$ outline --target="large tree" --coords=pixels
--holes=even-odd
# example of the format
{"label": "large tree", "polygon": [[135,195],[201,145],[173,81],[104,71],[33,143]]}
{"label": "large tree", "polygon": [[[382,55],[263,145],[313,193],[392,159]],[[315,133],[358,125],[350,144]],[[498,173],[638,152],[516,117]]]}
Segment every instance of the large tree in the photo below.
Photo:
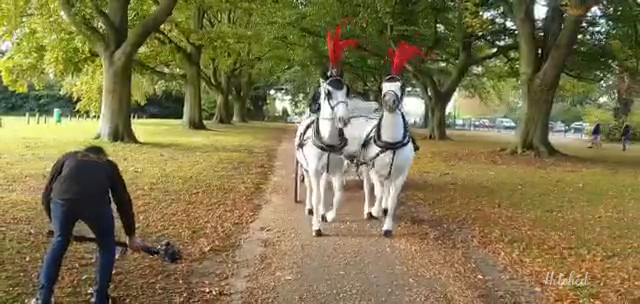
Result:
{"label": "large tree", "polygon": [[137,65],[148,73],[170,81],[178,81],[182,83],[184,98],[182,122],[183,127],[196,130],[206,129],[203,119],[202,108],[202,53],[205,46],[203,42],[204,19],[209,10],[210,6],[202,1],[182,1],[176,7],[172,18],[164,24],[155,33],[149,47],[140,57],[145,62]]}
{"label": "large tree", "polygon": [[527,150],[533,150],[536,155],[545,156],[552,155],[558,152],[551,144],[549,140],[548,129],[549,119],[556,91],[567,59],[576,43],[581,27],[586,15],[597,2],[593,0],[571,0],[566,6],[559,0],[546,0],[547,9],[546,16],[541,24],[541,36],[536,29],[537,23],[534,14],[535,0],[514,0],[513,5],[513,15],[518,31],[518,36],[520,59],[520,82],[522,90],[522,95],[526,108],[524,117],[519,127],[516,150],[519,154]]}
{"label": "large tree", "polygon": [[614,76],[609,78],[615,93],[612,98],[616,100],[616,104],[614,108],[614,118],[624,123],[627,119],[632,109],[634,103],[634,99],[640,98],[640,3],[635,0],[619,0],[616,5],[605,7],[605,15],[609,23],[607,27],[609,31],[608,40],[608,44],[613,54]]}
{"label": "large tree", "polygon": [[456,91],[472,68],[502,57],[508,58],[509,53],[517,48],[513,40],[515,32],[508,25],[505,12],[493,1],[433,1],[422,9],[429,11],[434,15],[426,22],[419,22],[420,32],[423,37],[430,37],[431,48],[436,51],[437,57],[431,64],[412,69],[412,75],[425,100],[425,111],[428,111],[428,121],[429,137],[438,140],[447,139],[446,130],[446,109]]}
{"label": "large tree", "polygon": [[89,6],[73,6],[70,0],[60,0],[60,6],[66,20],[73,26],[75,30],[88,40],[92,50],[100,56],[102,62],[103,76],[102,99],[100,118],[100,124],[98,137],[110,141],[138,142],[132,130],[130,117],[132,70],[134,58],[138,50],[149,36],[161,26],[171,14],[178,0],[161,0],[159,6],[147,17],[130,30],[129,21],[129,14],[130,2],[126,0],[108,0],[106,11],[98,0],[92,0]]}

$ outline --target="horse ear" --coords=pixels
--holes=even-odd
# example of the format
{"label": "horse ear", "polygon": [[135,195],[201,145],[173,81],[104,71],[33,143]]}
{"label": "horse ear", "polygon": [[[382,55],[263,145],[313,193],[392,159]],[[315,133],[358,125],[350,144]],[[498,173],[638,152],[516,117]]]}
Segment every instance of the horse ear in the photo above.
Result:
{"label": "horse ear", "polygon": [[321,73],[320,78],[325,81],[329,78],[329,73],[330,71],[328,67],[325,66],[321,69]]}

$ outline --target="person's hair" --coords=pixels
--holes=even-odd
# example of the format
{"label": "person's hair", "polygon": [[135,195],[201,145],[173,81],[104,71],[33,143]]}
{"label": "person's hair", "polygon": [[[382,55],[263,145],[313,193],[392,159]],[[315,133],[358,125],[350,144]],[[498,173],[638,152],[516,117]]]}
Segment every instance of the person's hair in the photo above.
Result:
{"label": "person's hair", "polygon": [[97,156],[106,158],[107,156],[106,151],[100,146],[95,145],[91,145],[83,149],[84,152]]}

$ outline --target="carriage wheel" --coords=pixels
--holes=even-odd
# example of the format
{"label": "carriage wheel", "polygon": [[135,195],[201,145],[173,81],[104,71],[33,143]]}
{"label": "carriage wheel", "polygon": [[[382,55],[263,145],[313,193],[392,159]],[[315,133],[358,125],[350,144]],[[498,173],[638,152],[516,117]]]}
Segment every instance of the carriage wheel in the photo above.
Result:
{"label": "carriage wheel", "polygon": [[300,173],[300,165],[297,159],[295,161],[294,169],[295,173],[294,178],[294,203],[299,203],[300,201],[300,192],[302,177],[303,177]]}

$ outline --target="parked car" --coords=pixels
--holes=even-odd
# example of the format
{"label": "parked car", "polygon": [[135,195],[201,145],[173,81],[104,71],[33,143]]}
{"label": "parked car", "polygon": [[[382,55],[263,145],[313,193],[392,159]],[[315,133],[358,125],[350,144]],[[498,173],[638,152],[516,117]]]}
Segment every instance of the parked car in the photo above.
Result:
{"label": "parked car", "polygon": [[492,129],[496,126],[487,119],[480,119],[474,123],[474,128],[485,129]]}
{"label": "parked car", "polygon": [[515,130],[516,128],[516,124],[511,119],[507,118],[497,118],[495,124],[496,129],[507,130]]}
{"label": "parked car", "polygon": [[585,122],[579,121],[581,122],[576,122],[572,123],[569,127],[569,132],[575,134],[581,134],[585,132],[585,130],[588,130],[589,128],[589,124]]}
{"label": "parked car", "polygon": [[556,122],[550,122],[549,127],[549,131],[556,133],[563,132],[565,132],[566,126],[562,121],[558,121]]}

